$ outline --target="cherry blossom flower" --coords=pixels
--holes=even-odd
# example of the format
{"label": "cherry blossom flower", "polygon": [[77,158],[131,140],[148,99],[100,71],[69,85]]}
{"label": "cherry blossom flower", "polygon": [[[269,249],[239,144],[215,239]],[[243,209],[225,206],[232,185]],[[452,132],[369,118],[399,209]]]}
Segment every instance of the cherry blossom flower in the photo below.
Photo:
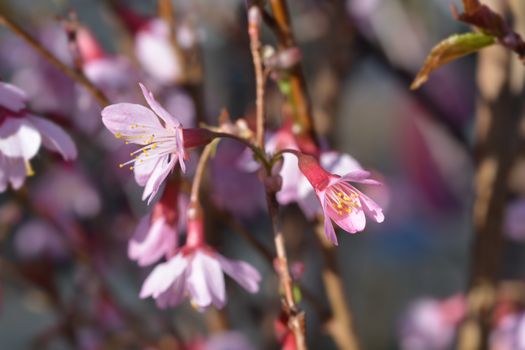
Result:
{"label": "cherry blossom flower", "polygon": [[174,256],[166,262],[158,265],[145,280],[140,293],[141,298],[151,297],[155,298],[158,306],[162,308],[178,305],[186,295],[190,296],[193,305],[200,311],[212,305],[218,308],[222,308],[226,302],[225,286],[223,272],[231,277],[250,293],[257,293],[261,277],[258,271],[246,262],[227,259],[205,244],[202,218],[194,214],[192,207],[188,213],[188,234],[185,246]]}
{"label": "cherry blossom flower", "polygon": [[313,187],[322,207],[324,218],[325,233],[327,237],[333,244],[337,245],[337,239],[333,225],[331,221],[333,220],[336,224],[349,233],[355,233],[364,230],[366,223],[365,213],[379,223],[383,221],[384,217],[381,207],[368,197],[351,185],[350,182],[360,183],[370,185],[381,185],[376,180],[369,179],[370,173],[363,170],[355,170],[350,172],[343,176],[332,174],[326,171],[313,156],[302,154],[297,151],[298,164],[299,168]]}
{"label": "cherry blossom flower", "polygon": [[25,93],[13,85],[0,82],[0,191],[4,191],[10,182],[15,190],[21,187],[27,175],[31,175],[32,171],[29,162],[37,153],[41,145],[53,151],[59,152],[65,160],[71,160],[77,157],[77,150],[71,138],[57,125],[47,120],[32,114],[26,108],[27,99]]}
{"label": "cherry blossom flower", "polygon": [[133,236],[128,243],[128,255],[130,259],[135,260],[141,266],[147,266],[157,261],[163,257],[169,258],[174,255],[178,247],[178,230],[185,220],[185,215],[179,215],[179,213],[185,213],[185,209],[187,202],[179,192],[179,183],[168,183],[161,198],[154,206],[152,212],[141,219]]}
{"label": "cherry blossom flower", "polygon": [[148,199],[148,205],[155,196],[163,182],[178,163],[184,173],[186,169],[184,160],[187,156],[186,149],[207,144],[213,138],[213,134],[207,130],[196,128],[184,129],[178,120],[165,110],[154,98],[153,94],[143,85],[139,84],[150,109],[138,104],[126,103],[113,104],[103,109],[101,114],[104,125],[118,138],[130,143],[138,144],[142,147],[131,153],[133,159],[120,165],[122,167],[128,164],[133,164],[129,169],[134,170],[136,183],[145,187],[142,199]]}

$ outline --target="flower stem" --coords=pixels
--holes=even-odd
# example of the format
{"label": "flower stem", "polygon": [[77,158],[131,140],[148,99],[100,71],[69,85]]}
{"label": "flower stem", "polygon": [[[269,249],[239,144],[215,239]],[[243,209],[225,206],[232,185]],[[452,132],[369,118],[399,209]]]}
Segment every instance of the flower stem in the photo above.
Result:
{"label": "flower stem", "polygon": [[190,204],[199,204],[199,192],[207,163],[210,157],[214,147],[213,142],[205,146],[200,156],[196,171],[193,180],[190,197]]}
{"label": "flower stem", "polygon": [[0,15],[0,24],[6,27],[32,47],[36,51],[63,73],[82,85],[88,90],[99,103],[102,107],[110,104],[109,100],[102,91],[95,86],[83,73],[72,68],[63,63],[59,59],[43,46],[27,32],[11,20],[3,15]]}

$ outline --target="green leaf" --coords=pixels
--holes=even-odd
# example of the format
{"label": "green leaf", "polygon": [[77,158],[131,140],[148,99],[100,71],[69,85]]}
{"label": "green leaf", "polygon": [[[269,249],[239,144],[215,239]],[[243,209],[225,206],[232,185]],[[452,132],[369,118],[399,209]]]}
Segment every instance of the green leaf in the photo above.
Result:
{"label": "green leaf", "polygon": [[472,32],[471,33],[459,34],[455,34],[444,40],[434,47],[427,58],[423,67],[419,72],[412,83],[410,88],[414,90],[418,88],[427,81],[430,73],[440,67],[454,60],[480,50],[495,43],[496,37],[482,33]]}
{"label": "green leaf", "polygon": [[302,293],[300,287],[296,285],[294,285],[293,288],[292,292],[293,292],[294,301],[297,303],[300,303],[302,299]]}

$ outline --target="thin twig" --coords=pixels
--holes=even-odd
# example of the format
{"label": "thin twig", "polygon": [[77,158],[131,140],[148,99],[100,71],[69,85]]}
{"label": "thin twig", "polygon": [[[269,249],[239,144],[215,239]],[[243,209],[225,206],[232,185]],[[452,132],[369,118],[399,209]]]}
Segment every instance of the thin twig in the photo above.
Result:
{"label": "thin twig", "polygon": [[32,47],[36,51],[63,73],[82,85],[91,93],[101,106],[105,106],[110,104],[109,100],[102,91],[95,86],[83,73],[68,66],[62,62],[27,32],[11,20],[3,15],[0,15],[0,24],[6,27]]}
{"label": "thin twig", "polygon": [[260,148],[264,148],[265,128],[265,105],[264,101],[265,91],[265,77],[261,54],[260,30],[261,12],[259,6],[253,6],[248,9],[248,30],[250,41],[250,47],[254,66],[256,82],[256,143]]}
{"label": "thin twig", "polygon": [[[308,96],[305,79],[300,62],[291,69],[290,83],[292,104],[295,110],[295,122],[299,129],[294,131],[301,135],[308,135],[313,142],[317,142],[317,138],[315,134],[315,129],[311,108],[310,100]],[[296,46],[291,26],[286,0],[270,0],[270,5],[273,13],[273,17],[265,16],[263,17],[269,27],[273,29],[279,41],[280,47],[284,49],[290,48]],[[272,17],[274,21],[268,19]]]}

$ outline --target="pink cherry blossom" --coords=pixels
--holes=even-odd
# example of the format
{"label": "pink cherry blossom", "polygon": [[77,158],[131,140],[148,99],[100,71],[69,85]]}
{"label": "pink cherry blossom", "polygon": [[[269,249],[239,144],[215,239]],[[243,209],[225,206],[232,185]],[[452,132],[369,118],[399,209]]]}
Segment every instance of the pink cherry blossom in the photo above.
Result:
{"label": "pink cherry blossom", "polygon": [[[261,277],[258,271],[246,262],[227,259],[205,244],[204,239],[203,222],[201,218],[190,218],[188,222],[188,235],[186,245],[174,256],[166,262],[158,265],[145,280],[140,293],[140,298],[153,297],[156,301],[158,306],[162,308],[178,305],[185,296],[189,296],[194,306],[200,310],[213,305],[217,308],[222,308],[226,302],[225,285],[223,273],[227,274],[231,277],[250,293],[257,293]],[[188,213],[189,217],[193,214]]]}
{"label": "pink cherry blossom", "polygon": [[127,142],[143,146],[130,154],[135,158],[121,165],[133,164],[130,169],[134,170],[135,179],[138,184],[145,187],[143,194],[143,200],[148,198],[148,205],[155,196],[163,182],[178,163],[184,173],[186,169],[184,161],[186,154],[186,148],[207,144],[212,138],[212,134],[205,129],[183,129],[182,125],[155,100],[153,94],[144,85],[139,84],[150,109],[138,104],[126,103],[113,104],[103,109],[101,114],[104,125],[119,139],[123,139]]}
{"label": "pink cherry blossom", "polygon": [[169,258],[174,255],[178,246],[178,230],[185,218],[178,213],[185,213],[185,206],[187,201],[180,195],[177,183],[168,183],[161,198],[154,206],[152,212],[141,219],[133,236],[128,243],[128,255],[130,259],[135,260],[141,266],[147,266],[157,261],[163,257]]}
{"label": "pink cherry blossom", "polygon": [[343,176],[335,175],[326,171],[313,156],[302,154],[297,151],[298,164],[300,169],[312,186],[320,202],[323,211],[324,219],[325,233],[327,237],[333,244],[337,245],[337,239],[334,228],[332,224],[332,220],[341,228],[350,233],[355,233],[364,230],[366,223],[365,213],[379,223],[384,220],[384,216],[381,207],[349,183],[353,182],[371,185],[381,185],[376,180],[369,179],[370,173],[363,170],[355,170],[350,172]]}
{"label": "pink cherry blossom", "polygon": [[29,162],[37,153],[41,145],[53,151],[59,152],[65,160],[71,160],[77,157],[77,150],[71,138],[57,125],[47,120],[29,113],[26,107],[27,99],[24,92],[11,84],[0,82],[0,191],[5,190],[8,182],[16,189],[22,185],[27,175],[32,173]]}

